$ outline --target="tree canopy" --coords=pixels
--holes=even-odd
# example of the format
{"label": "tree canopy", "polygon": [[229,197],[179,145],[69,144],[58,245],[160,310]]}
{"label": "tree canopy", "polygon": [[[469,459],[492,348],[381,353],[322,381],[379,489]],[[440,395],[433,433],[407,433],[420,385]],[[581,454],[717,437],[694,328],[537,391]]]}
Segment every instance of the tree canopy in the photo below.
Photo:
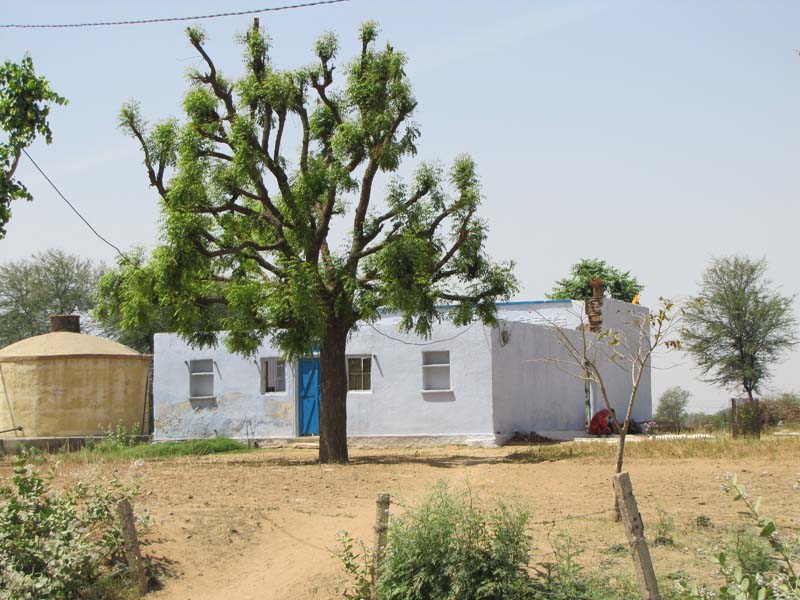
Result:
{"label": "tree canopy", "polygon": [[627,302],[631,302],[644,288],[629,271],[622,271],[599,259],[582,259],[571,267],[569,276],[557,281],[551,293],[546,294],[547,298],[557,300],[582,300],[592,297],[592,288],[590,283],[593,279],[602,278],[604,283],[606,292],[611,298]]}
{"label": "tree canopy", "polygon": [[290,356],[309,354],[319,345],[321,365],[320,456],[323,461],[347,461],[345,341],[358,322],[376,320],[381,307],[401,312],[401,327],[428,336],[434,323],[445,316],[462,325],[476,318],[493,323],[496,300],[508,298],[517,289],[511,263],[493,263],[483,250],[488,226],[476,216],[483,195],[473,159],[459,155],[448,170],[436,162],[421,162],[410,182],[391,176],[382,199],[373,193],[379,173],[396,173],[404,158],[416,155],[420,128],[412,119],[417,103],[405,71],[406,56],[389,45],[378,47],[378,25],[369,21],[360,28],[360,53],[343,68],[342,84],[335,86],[339,45],[334,33],[323,34],[314,45],[315,64],[291,70],[278,70],[269,57],[270,40],[256,25],[240,40],[244,49],[245,75],[234,80],[224,76],[207,51],[204,32],[188,28],[188,38],[205,65],[189,75],[190,87],[184,101],[185,121],[170,119],[148,126],[135,102],[123,106],[119,122],[141,147],[149,181],[162,198],[163,242],[148,265],[159,302],[171,310],[176,331],[195,344],[215,344],[220,330],[228,331],[223,341],[232,350],[250,355],[268,335]]}
{"label": "tree canopy", "polygon": [[24,184],[14,177],[23,151],[32,144],[37,136],[42,136],[49,145],[53,141],[48,119],[52,104],[65,105],[68,101],[52,90],[47,79],[36,75],[31,57],[26,54],[18,64],[7,60],[0,67],[0,127],[5,135],[6,140],[0,140],[0,239],[4,238],[6,231],[5,227],[11,217],[10,202],[17,199],[32,200],[32,196]]}
{"label": "tree canopy", "polygon": [[[0,263],[0,348],[25,338],[49,332],[49,314],[87,314],[94,305],[94,293],[97,282],[103,270],[103,265],[60,250],[51,250],[33,255],[30,259]],[[91,327],[86,321],[84,327]]]}
{"label": "tree canopy", "polygon": [[118,258],[116,266],[105,271],[99,279],[94,295],[95,305],[91,316],[99,326],[102,333],[140,352],[153,354],[153,337],[155,333],[176,331],[171,310],[161,304],[156,293],[156,278],[152,265],[148,265],[146,252],[142,247],[135,248]]}
{"label": "tree canopy", "polygon": [[684,425],[688,417],[687,408],[691,393],[679,386],[672,386],[663,392],[659,400],[655,416],[656,420],[667,424],[673,429],[677,430]]}
{"label": "tree canopy", "polygon": [[706,380],[730,388],[740,388],[752,400],[754,392],[770,377],[772,368],[782,355],[797,344],[796,322],[792,309],[793,298],[781,295],[778,289],[773,288],[766,275],[767,265],[766,260],[753,260],[746,257],[734,256],[714,259],[704,272],[698,295],[690,299],[686,307],[684,339],[686,348],[693,357]]}

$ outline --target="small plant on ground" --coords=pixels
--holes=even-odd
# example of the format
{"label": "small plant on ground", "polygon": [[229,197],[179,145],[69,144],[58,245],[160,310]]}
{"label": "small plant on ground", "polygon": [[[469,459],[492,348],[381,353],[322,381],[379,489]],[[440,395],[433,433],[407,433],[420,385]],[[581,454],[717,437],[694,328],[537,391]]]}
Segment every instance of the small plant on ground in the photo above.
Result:
{"label": "small plant on ground", "polygon": [[138,427],[134,426],[130,427],[126,426],[124,422],[120,421],[117,425],[108,429],[105,438],[94,445],[94,449],[100,452],[110,452],[124,448],[129,448],[135,446],[138,442]]}
{"label": "small plant on ground", "polygon": [[674,519],[661,507],[657,507],[658,518],[656,524],[653,542],[655,546],[674,546]]}
{"label": "small plant on ground", "polygon": [[127,571],[122,558],[122,539],[115,517],[115,505],[118,500],[131,493],[116,480],[102,486],[80,481],[62,493],[51,487],[52,471],[44,475],[28,462],[26,452],[18,457],[10,483],[0,481],[0,599],[70,600],[76,598],[123,598],[127,587]]}
{"label": "small plant on ground", "polygon": [[800,556],[800,536],[791,538],[780,533],[775,522],[760,513],[761,498],[753,500],[743,485],[738,484],[734,474],[725,490],[734,493],[734,500],[743,502],[747,514],[757,526],[758,534],[739,532],[732,556],[722,552],[716,556],[720,571],[727,581],[717,594],[704,590],[693,589],[691,597],[700,599],[717,598],[724,600],[800,600],[800,572],[797,567]]}

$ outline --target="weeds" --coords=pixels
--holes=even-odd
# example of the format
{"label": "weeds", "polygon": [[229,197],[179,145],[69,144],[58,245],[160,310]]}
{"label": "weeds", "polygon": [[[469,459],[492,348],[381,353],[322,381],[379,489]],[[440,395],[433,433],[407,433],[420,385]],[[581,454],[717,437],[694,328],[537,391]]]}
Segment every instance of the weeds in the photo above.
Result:
{"label": "weeds", "polygon": [[[640,459],[648,458],[663,459],[683,459],[700,457],[709,459],[722,458],[734,460],[745,458],[760,458],[776,460],[792,453],[800,454],[800,437],[790,437],[762,436],[761,440],[747,439],[733,439],[728,436],[723,435],[713,439],[644,440],[633,442],[628,438],[625,448],[625,458]],[[515,450],[506,456],[506,462],[525,463],[538,463],[552,461],[578,459],[601,460],[612,460],[616,458],[617,447],[614,443],[592,442],[568,442],[559,444],[532,446],[524,450]]]}
{"label": "weeds", "polygon": [[62,493],[50,488],[53,472],[42,474],[29,462],[27,453],[23,452],[17,459],[10,484],[0,486],[0,599],[22,599],[63,600],[75,598],[101,598],[112,599],[125,597],[128,586],[126,566],[122,560],[122,539],[113,511],[118,500],[133,493],[114,479],[101,485],[80,481]]}
{"label": "weeds", "polygon": [[656,507],[658,517],[655,526],[655,535],[653,539],[653,544],[656,546],[673,546],[675,542],[673,537],[674,531],[674,521],[672,518],[661,506]]}

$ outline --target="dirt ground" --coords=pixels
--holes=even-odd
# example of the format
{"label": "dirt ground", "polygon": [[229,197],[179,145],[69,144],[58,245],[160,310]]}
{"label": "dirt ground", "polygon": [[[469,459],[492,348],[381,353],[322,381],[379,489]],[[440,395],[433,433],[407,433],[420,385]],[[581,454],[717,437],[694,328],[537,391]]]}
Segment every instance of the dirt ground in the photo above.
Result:
{"label": "dirt ground", "polygon": [[[253,453],[98,465],[62,463],[60,477],[84,476],[89,469],[139,481],[143,493],[135,502],[152,513],[154,524],[145,538],[145,552],[159,566],[162,588],[151,595],[156,600],[249,599],[270,600],[333,599],[340,572],[332,553],[340,529],[371,541],[377,491],[391,492],[395,511],[418,499],[428,487],[443,478],[456,488],[467,485],[481,498],[518,498],[532,508],[536,563],[552,559],[551,539],[566,532],[585,548],[581,561],[612,574],[633,575],[626,549],[614,545],[626,543],[622,525],[610,521],[607,511],[612,501],[610,460],[579,458],[534,464],[510,462],[505,457],[520,448],[483,449],[451,447],[414,450],[353,450],[350,466],[322,466],[315,463],[315,449],[265,449]],[[627,465],[650,538],[659,519],[672,519],[674,546],[651,548],[659,575],[690,576],[712,583],[716,575],[711,553],[731,535],[731,524],[741,523],[741,506],[720,490],[726,473],[735,471],[755,495],[764,495],[763,512],[777,518],[784,527],[800,528],[800,493],[796,488],[800,466],[794,452],[775,460],[765,459],[649,458],[629,459]],[[707,517],[711,524],[699,528],[697,517]]]}

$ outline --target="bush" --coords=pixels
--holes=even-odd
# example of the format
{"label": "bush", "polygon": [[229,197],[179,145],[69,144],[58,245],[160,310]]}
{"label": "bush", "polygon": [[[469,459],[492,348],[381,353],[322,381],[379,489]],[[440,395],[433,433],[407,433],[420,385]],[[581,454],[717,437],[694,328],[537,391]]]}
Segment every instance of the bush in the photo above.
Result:
{"label": "bush", "polygon": [[420,505],[392,523],[387,551],[378,583],[379,597],[383,600],[511,600],[531,597],[531,581],[528,573],[530,537],[528,533],[529,512],[522,508],[502,503],[488,509],[482,508],[469,494],[450,491],[444,483],[439,483]]}
{"label": "bush", "polygon": [[[51,488],[52,471],[44,476],[28,463],[24,452],[18,457],[10,484],[0,486],[0,599],[20,599],[55,600],[81,598],[115,598],[106,591],[100,593],[98,589],[125,589],[126,570],[122,560],[122,540],[114,512],[116,501],[129,494],[118,481],[112,481],[105,487],[79,482],[64,492],[59,492]],[[109,579],[117,580],[115,585],[109,587]]]}
{"label": "bush", "polygon": [[763,399],[760,404],[762,413],[763,423],[768,426],[776,426],[780,423],[786,424],[800,422],[800,397],[794,393],[783,393],[775,396]]}
{"label": "bush", "polygon": [[723,552],[716,556],[720,571],[727,581],[716,593],[694,588],[691,597],[696,599],[747,600],[800,600],[800,577],[797,562],[800,557],[800,536],[789,537],[781,535],[774,521],[762,515],[760,511],[761,499],[752,500],[744,486],[738,483],[734,474],[726,490],[734,492],[734,500],[743,502],[746,512],[757,527],[757,535],[745,532],[738,533],[735,547],[731,557]]}
{"label": "bush", "polygon": [[[470,494],[452,491],[441,482],[418,505],[392,521],[380,576],[377,585],[380,600],[520,600],[534,598],[531,578],[528,572],[530,538],[528,534],[529,513],[521,507],[501,503],[489,508],[482,508]],[[338,555],[352,579],[343,597],[361,600],[369,599],[372,588],[369,569],[372,551],[361,544],[361,553],[356,552],[354,542],[344,534]]]}

